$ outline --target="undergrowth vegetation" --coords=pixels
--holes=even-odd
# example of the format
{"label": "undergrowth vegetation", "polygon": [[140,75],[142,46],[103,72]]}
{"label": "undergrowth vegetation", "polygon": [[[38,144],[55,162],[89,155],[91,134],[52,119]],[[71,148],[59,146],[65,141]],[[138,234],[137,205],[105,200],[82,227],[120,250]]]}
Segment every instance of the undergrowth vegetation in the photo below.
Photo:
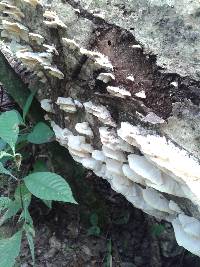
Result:
{"label": "undergrowth vegetation", "polygon": [[53,172],[46,171],[40,168],[35,168],[32,170],[24,170],[22,162],[23,162],[23,156],[22,149],[28,144],[41,144],[49,142],[54,139],[54,134],[50,127],[45,122],[38,122],[34,127],[30,127],[26,122],[26,117],[35,93],[32,93],[25,104],[22,115],[16,110],[7,111],[0,114],[0,175],[2,179],[7,177],[7,181],[8,191],[0,187],[0,191],[1,195],[0,200],[0,227],[4,224],[8,224],[11,218],[15,223],[12,236],[4,238],[0,237],[0,267],[11,267],[15,265],[16,259],[20,253],[20,250],[22,239],[26,238],[28,242],[34,267],[35,262],[34,243],[35,232],[32,218],[29,211],[32,196],[40,199],[49,207],[51,207],[51,201],[62,201],[77,204],[74,198],[70,187],[63,177]]}

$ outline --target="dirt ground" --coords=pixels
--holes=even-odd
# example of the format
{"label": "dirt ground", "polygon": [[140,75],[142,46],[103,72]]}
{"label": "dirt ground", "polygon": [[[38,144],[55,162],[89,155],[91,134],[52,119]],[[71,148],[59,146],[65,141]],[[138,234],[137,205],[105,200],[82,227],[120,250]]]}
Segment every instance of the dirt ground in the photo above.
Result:
{"label": "dirt ground", "polygon": [[[90,173],[87,173],[85,179],[92,180],[94,185],[105,200],[105,205],[108,210],[107,215],[107,221],[102,223],[100,218],[94,222],[94,218],[98,218],[95,210],[91,211],[84,205],[66,205],[54,203],[52,210],[50,210],[37,201],[34,201],[31,210],[32,215],[34,219],[36,230],[35,246],[36,248],[36,267],[138,267],[179,267],[200,266],[200,259],[178,246],[175,240],[172,228],[170,224],[163,222],[158,222],[153,218],[136,209],[131,205],[120,195],[115,193],[106,182]],[[31,266],[31,258],[26,240],[23,242],[20,267],[27,267]],[[92,226],[92,217],[95,230]]]}

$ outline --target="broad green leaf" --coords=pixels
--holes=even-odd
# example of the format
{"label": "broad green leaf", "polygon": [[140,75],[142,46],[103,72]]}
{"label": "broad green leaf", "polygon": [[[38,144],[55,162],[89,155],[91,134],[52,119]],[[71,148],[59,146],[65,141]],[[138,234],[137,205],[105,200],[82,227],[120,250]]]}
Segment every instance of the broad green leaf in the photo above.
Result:
{"label": "broad green leaf", "polygon": [[11,203],[9,205],[7,210],[4,214],[0,219],[0,226],[4,224],[5,222],[6,221],[12,217],[16,215],[21,208],[21,203],[15,200],[16,201],[11,201]]}
{"label": "broad green leaf", "polygon": [[11,201],[8,197],[0,197],[0,214],[1,212],[2,211],[8,208]]}
{"label": "broad green leaf", "polygon": [[24,183],[20,185],[16,188],[14,196],[16,201],[20,202],[23,201],[23,206],[27,208],[28,208],[29,204],[30,206],[31,198],[31,194],[29,190],[27,188]]}
{"label": "broad green leaf", "polygon": [[34,244],[33,237],[31,233],[32,232],[30,232],[28,227],[25,228],[26,235],[28,242],[32,258],[33,262],[33,266],[35,263],[35,253]]}
{"label": "broad green leaf", "polygon": [[28,96],[30,97],[28,97],[23,109],[23,119],[25,122],[25,118],[29,110],[33,100],[35,94],[37,90],[35,90]]}
{"label": "broad green leaf", "polygon": [[45,205],[50,209],[52,209],[52,200],[42,200]]}
{"label": "broad green leaf", "polygon": [[37,172],[29,175],[24,178],[24,181],[29,191],[35,196],[41,199],[48,200],[63,201],[65,202],[76,203],[76,202],[73,197],[72,192],[67,182],[60,176],[54,173],[48,172]]}
{"label": "broad green leaf", "polygon": [[7,143],[2,139],[0,137],[0,150],[1,152],[4,148],[5,149]]}
{"label": "broad green leaf", "polygon": [[31,143],[37,144],[41,144],[45,143],[50,142],[53,137],[54,137],[54,133],[49,126],[42,122],[39,122],[39,123],[35,125],[32,132],[28,135],[27,140]]}
{"label": "broad green leaf", "polygon": [[0,138],[2,138],[5,142],[9,144],[12,149],[13,151],[14,149],[15,144],[16,144],[19,132],[19,119],[17,114],[15,110],[10,110],[12,111],[3,112],[0,116]]}
{"label": "broad green leaf", "polygon": [[15,260],[19,254],[21,245],[22,232],[20,231],[11,237],[12,238],[2,239],[0,241],[0,266],[3,267],[13,267],[15,263]]}

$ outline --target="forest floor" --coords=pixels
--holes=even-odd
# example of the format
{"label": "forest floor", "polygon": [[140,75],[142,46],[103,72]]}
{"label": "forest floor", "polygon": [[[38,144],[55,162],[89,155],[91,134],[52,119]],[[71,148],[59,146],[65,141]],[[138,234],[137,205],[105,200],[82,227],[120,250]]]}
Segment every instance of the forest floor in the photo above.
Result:
{"label": "forest floor", "polygon": [[[102,222],[96,213],[88,208],[84,205],[65,205],[58,203],[54,203],[52,209],[50,210],[37,201],[33,203],[31,211],[34,221],[36,229],[35,247],[36,259],[36,267],[179,267],[200,266],[200,259],[177,245],[171,225],[164,222],[158,222],[153,218],[145,214],[131,205],[120,195],[115,193],[106,182],[89,172],[85,176],[85,181],[93,184],[100,194],[105,200],[105,204],[108,209],[107,216],[108,221],[101,226]],[[27,242],[24,240],[21,258],[21,267],[27,267],[31,266],[31,258]]]}

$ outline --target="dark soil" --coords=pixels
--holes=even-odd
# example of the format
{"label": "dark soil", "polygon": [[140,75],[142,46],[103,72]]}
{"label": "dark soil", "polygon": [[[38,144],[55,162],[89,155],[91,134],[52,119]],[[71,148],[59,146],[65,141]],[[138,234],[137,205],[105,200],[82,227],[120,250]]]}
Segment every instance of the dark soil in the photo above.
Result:
{"label": "dark soil", "polygon": [[[162,222],[160,223],[145,214],[131,205],[120,195],[112,191],[107,183],[101,179],[89,173],[85,179],[92,183],[105,200],[107,212],[107,222],[102,223],[102,217],[98,217],[99,221],[96,225],[100,227],[100,233],[95,236],[89,234],[89,229],[91,228],[90,217],[95,214],[95,210],[90,210],[83,204],[77,205],[65,205],[54,203],[52,210],[49,210],[38,201],[34,201],[31,211],[34,219],[36,230],[35,246],[36,248],[36,267],[121,267],[168,267],[199,266],[200,260],[177,245],[174,236],[172,228],[170,224]],[[24,240],[21,261],[21,267],[26,267],[31,266],[31,258],[27,243]]]}

